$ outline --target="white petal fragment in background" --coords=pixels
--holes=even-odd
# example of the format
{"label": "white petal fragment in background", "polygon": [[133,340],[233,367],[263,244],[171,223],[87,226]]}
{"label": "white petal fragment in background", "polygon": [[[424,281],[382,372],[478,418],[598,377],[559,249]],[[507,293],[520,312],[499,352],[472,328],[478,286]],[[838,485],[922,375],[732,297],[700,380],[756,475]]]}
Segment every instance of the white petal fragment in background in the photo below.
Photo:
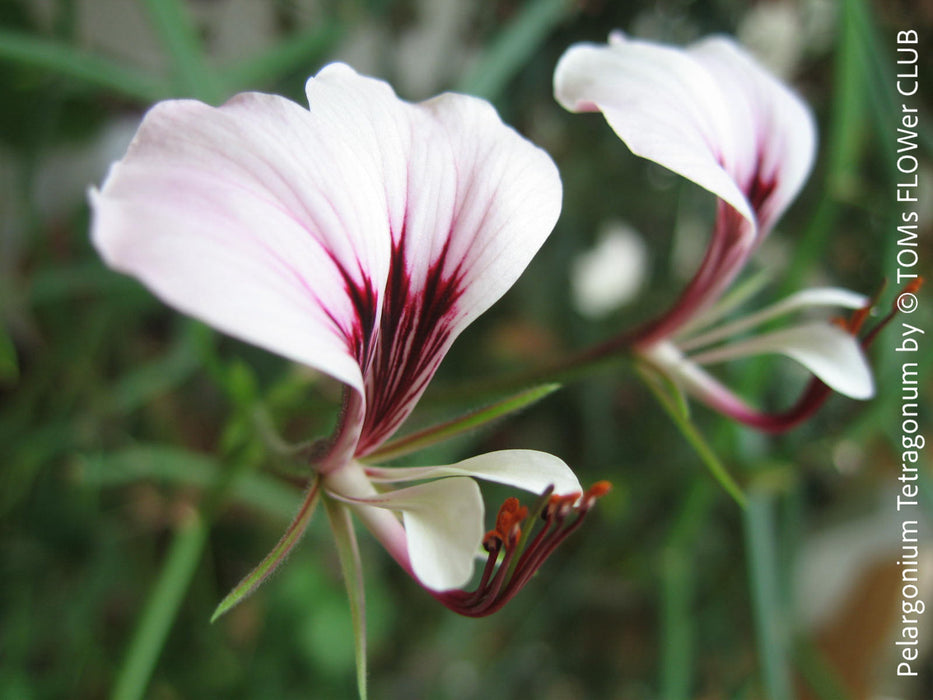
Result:
{"label": "white petal fragment in background", "polygon": [[459,588],[468,583],[474,570],[474,562],[484,534],[484,506],[478,485],[470,478],[445,478],[363,499],[350,499],[355,503],[402,512],[410,562],[414,573],[422,584],[433,590],[441,591]]}
{"label": "white petal fragment in background", "polygon": [[594,247],[579,254],[572,262],[570,273],[571,289],[574,305],[580,314],[589,318],[600,318],[629,302],[639,290],[647,274],[647,251],[641,236],[632,228],[625,223],[613,222],[604,226]]}
{"label": "white petal fragment in background", "polygon": [[501,450],[476,456],[448,466],[401,468],[366,468],[372,481],[390,482],[429,479],[454,476],[466,476],[516,487],[538,495],[552,485],[555,494],[566,495],[582,492],[582,488],[576,476],[564,461],[551,454],[530,450]]}
{"label": "white petal fragment in background", "polygon": [[736,358],[765,354],[781,354],[796,360],[836,392],[858,399],[867,399],[874,395],[874,384],[870,366],[857,339],[843,329],[824,323],[809,323],[775,331],[692,356],[691,360],[697,363],[708,364]]}

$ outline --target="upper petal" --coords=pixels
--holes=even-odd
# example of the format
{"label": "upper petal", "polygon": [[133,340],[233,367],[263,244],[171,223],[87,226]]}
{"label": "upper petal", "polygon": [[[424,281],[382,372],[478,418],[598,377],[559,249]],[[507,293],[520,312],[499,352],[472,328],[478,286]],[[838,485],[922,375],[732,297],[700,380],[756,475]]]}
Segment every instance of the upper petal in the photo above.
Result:
{"label": "upper petal", "polygon": [[[319,115],[277,96],[250,93],[239,95],[217,109],[190,100],[159,103],[146,116],[124,159],[113,167],[100,192],[92,194],[94,243],[109,265],[139,278],[167,303],[226,332],[292,359],[316,367],[361,390],[362,382],[358,357],[377,315],[388,266],[390,248],[385,198],[374,137],[354,122]],[[377,82],[355,77],[371,90],[378,90]]]}
{"label": "upper petal", "polygon": [[252,93],[240,95],[217,109],[189,100],[158,104],[146,116],[125,158],[113,167],[100,192],[91,192],[93,241],[109,265],[136,276],[166,302],[230,334],[330,374],[365,395],[362,452],[372,448],[391,433],[412,408],[456,334],[511,286],[550,232],[560,208],[561,187],[557,171],[548,156],[503,124],[487,102],[450,94],[417,106],[400,101],[386,83],[359,76],[345,65],[326,66],[307,86],[310,111],[280,97]]}
{"label": "upper petal", "polygon": [[689,54],[709,71],[719,86],[730,110],[738,118],[734,119],[736,130],[732,133],[734,160],[724,164],[749,200],[757,216],[759,228],[765,232],[769,230],[796,196],[809,174],[815,157],[817,136],[814,118],[808,106],[792,91],[766,70],[733,40],[721,36],[704,39],[688,48]]}
{"label": "upper petal", "polygon": [[368,453],[393,433],[417,401],[455,337],[513,284],[549,234],[561,209],[561,183],[556,169],[549,156],[503,124],[488,102],[466,96],[447,94],[411,107],[410,139],[404,177],[406,197],[389,197],[402,208],[392,213],[392,255],[380,328],[366,376],[368,411],[359,454]]}
{"label": "upper petal", "polygon": [[708,39],[683,50],[614,34],[609,45],[578,44],[570,48],[559,61],[554,78],[557,101],[572,111],[599,109],[633,153],[654,161],[690,179],[726,201],[754,226],[766,231],[795,196],[811,167],[815,146],[815,129],[808,108],[788,89],[771,76],[731,40],[722,37]]}
{"label": "upper petal", "polygon": [[724,164],[735,160],[733,132],[741,126],[736,123],[739,116],[732,111],[720,86],[708,70],[681,49],[615,35],[610,45],[576,44],[564,53],[557,65],[554,76],[555,98],[567,109],[573,111],[601,111],[609,124],[634,154],[652,160],[706,188],[727,202],[747,219],[753,222],[753,214],[743,193]]}

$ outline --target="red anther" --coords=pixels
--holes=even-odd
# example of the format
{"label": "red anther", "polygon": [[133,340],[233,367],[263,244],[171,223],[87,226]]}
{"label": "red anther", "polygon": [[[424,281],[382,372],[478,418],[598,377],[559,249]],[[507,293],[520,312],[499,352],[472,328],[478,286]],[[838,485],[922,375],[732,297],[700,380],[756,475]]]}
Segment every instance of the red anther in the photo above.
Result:
{"label": "red anther", "polygon": [[919,291],[922,286],[924,282],[924,278],[922,276],[918,276],[906,285],[899,294],[898,297],[903,294],[914,294]]}
{"label": "red anther", "polygon": [[606,495],[612,490],[612,486],[610,482],[603,480],[595,483],[587,490],[585,496],[588,498],[598,499]]}
{"label": "red anther", "polygon": [[500,533],[496,530],[491,530],[485,534],[482,541],[482,545],[485,551],[491,553],[499,551],[503,543],[504,539]]}
{"label": "red anther", "polygon": [[526,538],[522,537],[521,526],[528,517],[528,509],[514,497],[507,499],[499,509],[495,529],[488,532],[482,540],[488,555],[479,583],[473,591],[455,590],[433,593],[434,597],[451,610],[468,617],[482,617],[497,611],[519,592],[562,541],[579,527],[595,501],[612,489],[608,482],[600,481],[581,494],[553,495],[551,486],[542,494],[537,506],[544,521]]}
{"label": "red anther", "polygon": [[580,492],[575,492],[570,494],[562,495],[555,494],[550,497],[542,515],[545,520],[549,520],[554,517],[565,517],[570,511],[581,496]]}
{"label": "red anther", "polygon": [[582,498],[582,507],[588,509],[594,504],[596,500],[604,496],[612,490],[612,486],[610,482],[604,480],[602,481],[598,481],[585,491]]}
{"label": "red anther", "polygon": [[842,328],[855,337],[861,329],[865,321],[869,316],[873,305],[869,304],[853,312],[850,318],[842,324]]}
{"label": "red anther", "polygon": [[520,524],[527,517],[528,513],[527,507],[521,505],[518,499],[514,497],[509,497],[503,503],[498,512],[496,522],[495,532],[503,541],[507,541],[512,538],[513,532],[517,529],[520,534]]}

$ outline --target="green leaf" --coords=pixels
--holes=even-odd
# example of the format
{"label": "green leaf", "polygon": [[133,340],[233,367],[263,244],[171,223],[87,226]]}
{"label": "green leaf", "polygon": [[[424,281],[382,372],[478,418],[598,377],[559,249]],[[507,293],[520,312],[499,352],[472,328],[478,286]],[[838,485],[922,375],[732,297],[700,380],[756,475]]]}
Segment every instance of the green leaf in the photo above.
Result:
{"label": "green leaf", "polygon": [[142,72],[59,42],[16,32],[0,29],[0,61],[6,60],[26,66],[50,70],[60,75],[80,80],[92,85],[116,92],[143,103],[150,103],[171,96],[171,87],[166,83]]}
{"label": "green leaf", "polygon": [[478,428],[516,411],[523,409],[547,396],[561,387],[552,383],[538,386],[524,391],[480,409],[451,420],[391,441],[367,456],[367,461],[387,461],[425,448]]}
{"label": "green leaf", "polygon": [[255,591],[277,568],[300,540],[307,527],[319,499],[320,491],[319,480],[315,479],[311,485],[299,511],[282,537],[272,550],[253,571],[248,574],[218,605],[210,620],[212,623]]}
{"label": "green leaf", "polygon": [[0,325],[0,385],[5,384],[11,384],[15,383],[19,376],[19,366],[15,347],[11,338],[4,326]]}
{"label": "green leaf", "polygon": [[744,508],[746,504],[746,496],[738,484],[730,474],[696,426],[692,423],[684,409],[682,395],[680,400],[666,392],[665,388],[657,378],[656,373],[649,373],[642,367],[637,367],[638,373],[664,409],[707,467],[712,475],[738,504]]}
{"label": "green leaf", "polygon": [[367,664],[365,594],[360,554],[350,512],[347,507],[329,498],[324,498],[324,504],[335,538],[344,581],[346,586],[354,629],[358,690],[361,700],[365,700],[367,696]]}
{"label": "green leaf", "polygon": [[[102,486],[117,486],[146,479],[157,479],[181,486],[192,486],[208,489],[216,485],[227,470],[217,459],[208,455],[170,446],[153,444],[141,445],[113,452],[80,456],[74,465],[77,478],[81,483]],[[300,506],[301,498],[295,488],[261,473],[247,472],[239,475],[232,485],[229,498],[282,518],[290,518]]]}

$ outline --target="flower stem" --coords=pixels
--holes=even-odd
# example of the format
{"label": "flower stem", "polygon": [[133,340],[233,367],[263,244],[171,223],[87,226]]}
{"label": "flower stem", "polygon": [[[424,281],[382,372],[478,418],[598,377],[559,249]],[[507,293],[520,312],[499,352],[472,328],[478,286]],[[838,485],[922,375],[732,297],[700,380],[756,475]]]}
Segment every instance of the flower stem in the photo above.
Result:
{"label": "flower stem", "polygon": [[706,465],[714,477],[726,491],[743,509],[746,505],[746,497],[741,488],[722,463],[712,448],[697,428],[686,416],[681,407],[660,385],[659,381],[644,370],[640,370],[639,374],[672,420]]}

